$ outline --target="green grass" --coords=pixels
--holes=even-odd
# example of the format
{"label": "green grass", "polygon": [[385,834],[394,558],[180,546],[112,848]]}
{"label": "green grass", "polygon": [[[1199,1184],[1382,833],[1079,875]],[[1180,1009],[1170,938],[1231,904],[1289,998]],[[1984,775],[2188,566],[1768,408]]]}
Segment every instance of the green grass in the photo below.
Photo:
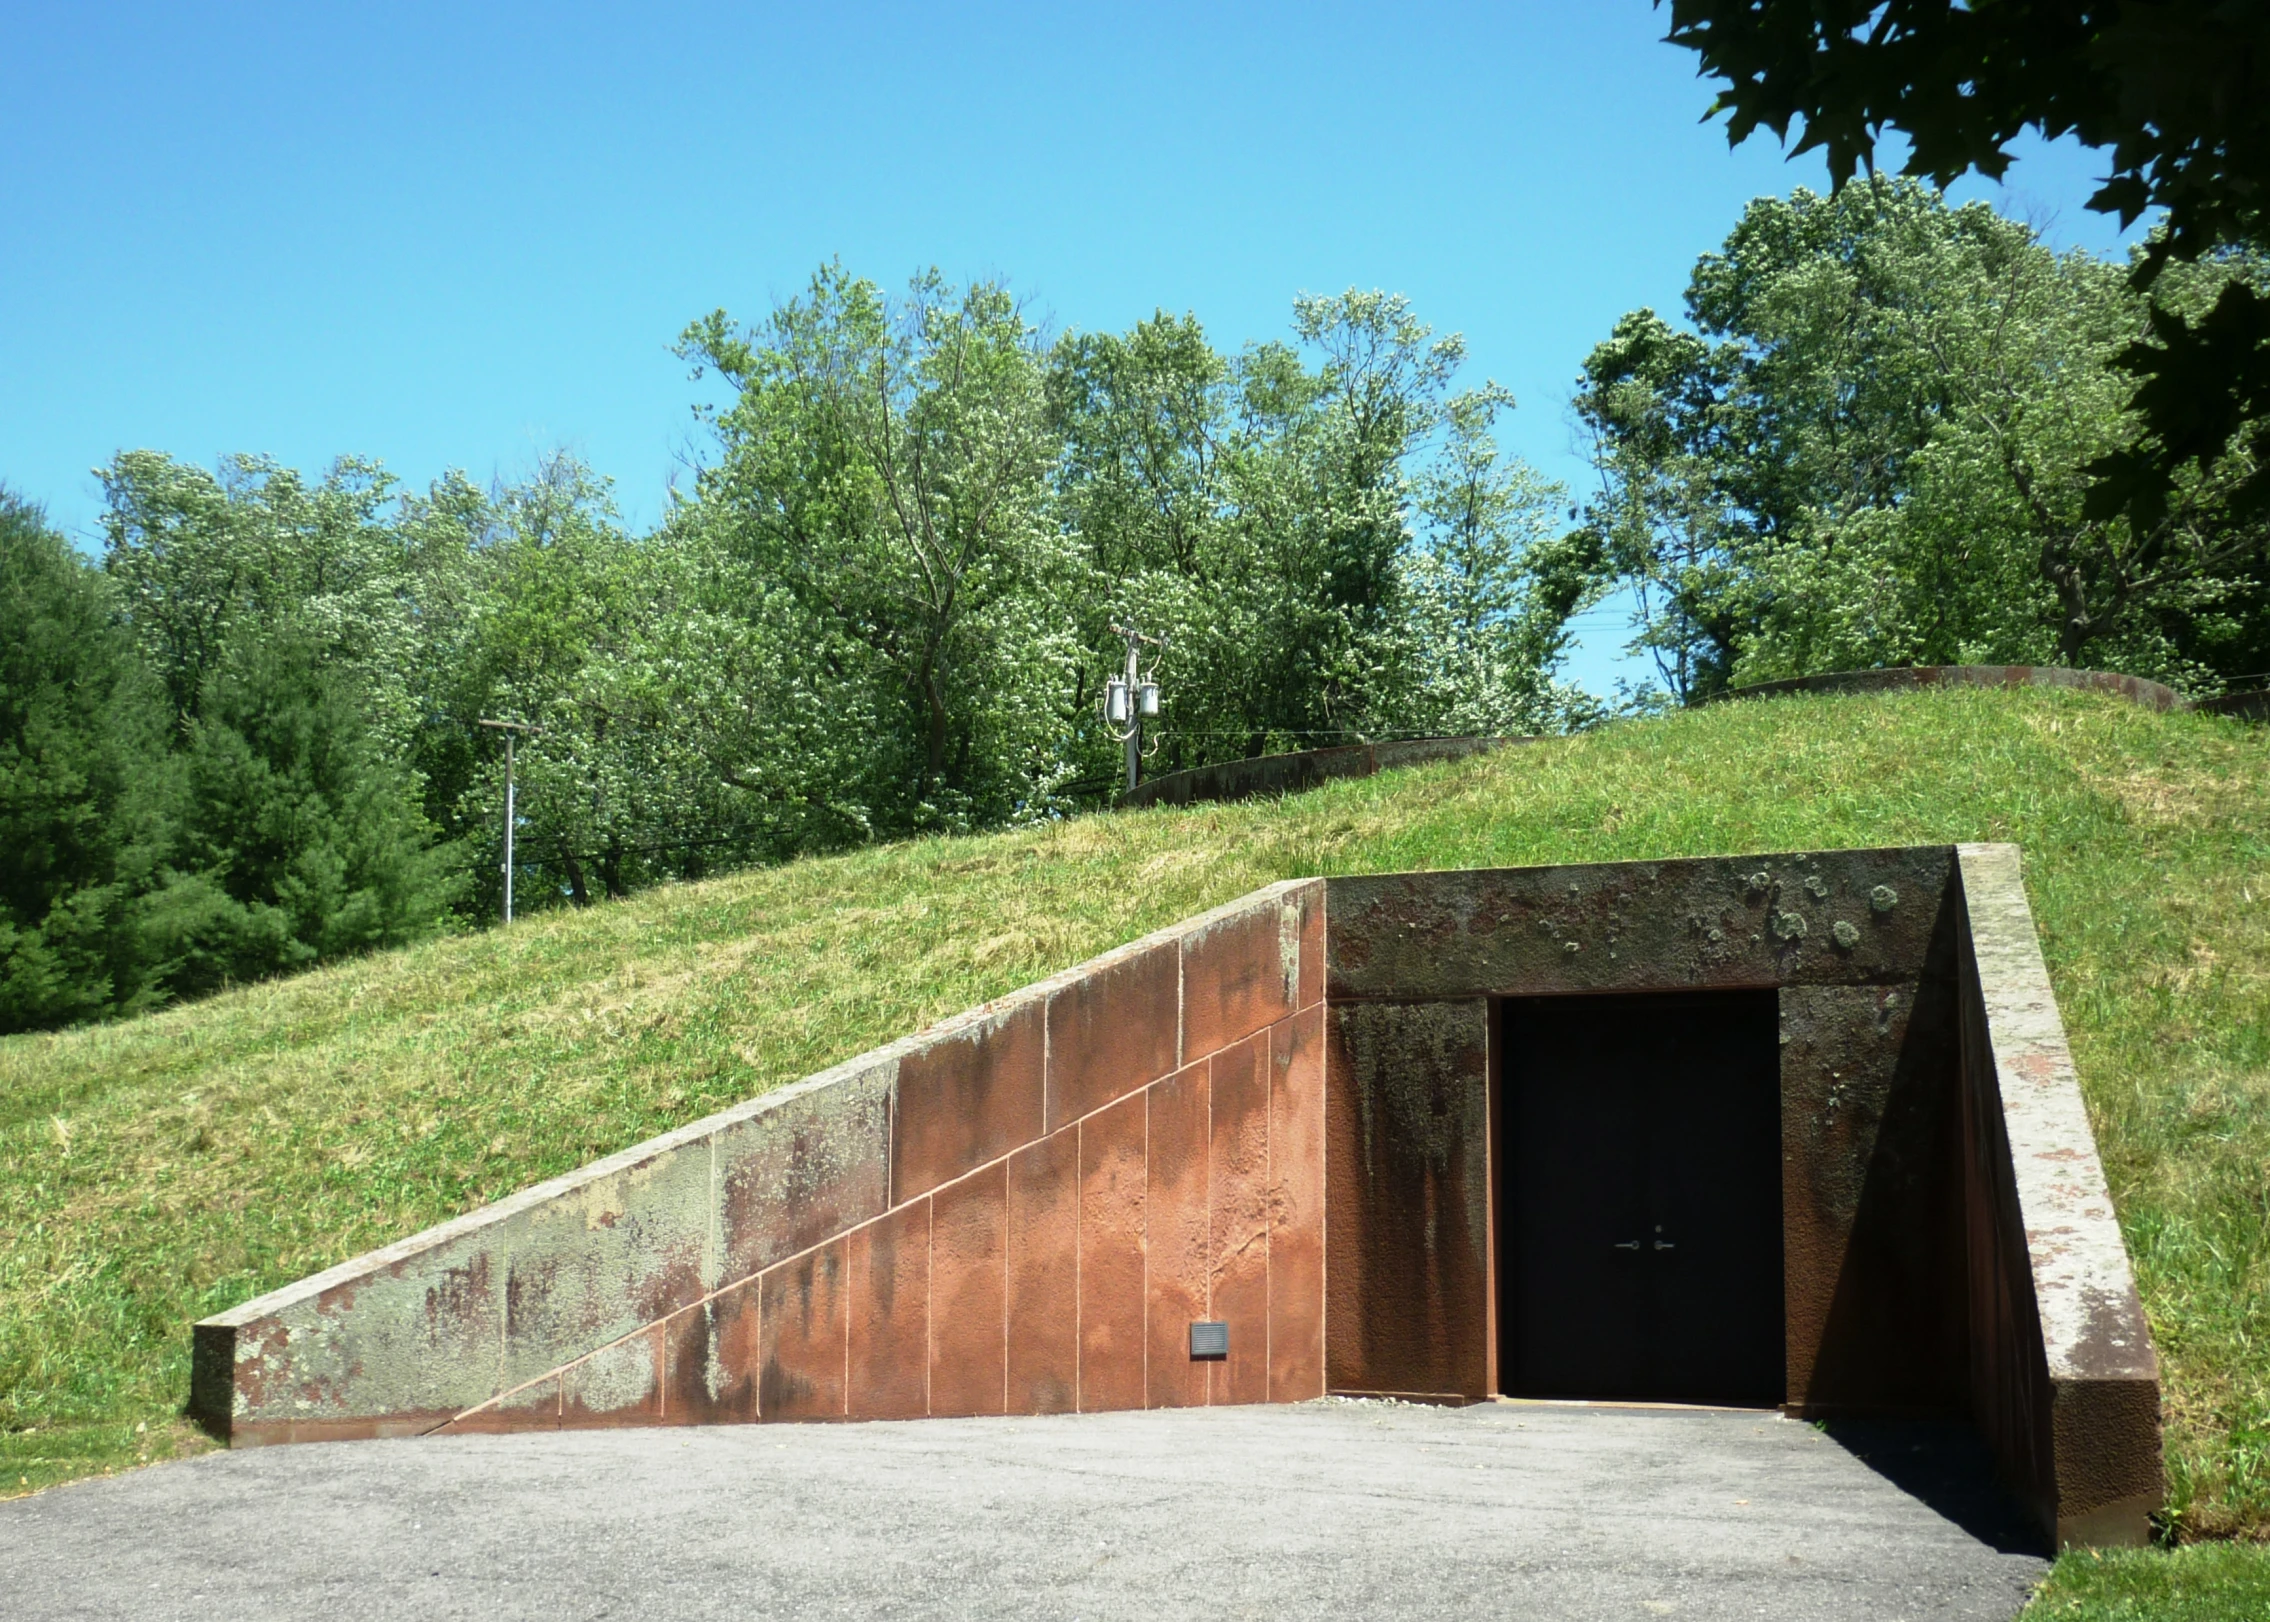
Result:
{"label": "green grass", "polygon": [[[134,1022],[0,1043],[0,1493],[129,1465],[191,1446],[179,1424],[192,1319],[806,1073],[1270,880],[1309,874],[1979,839],[2019,841],[2057,990],[2164,1365],[2172,1532],[2180,1538],[2270,1538],[2270,802],[2270,730],[2071,693],[1927,692],[1718,706],[1465,762],[1336,785],[1289,801],[1085,819],[1044,829],[883,847],[685,887],[264,984]],[[2120,1617],[2119,1583],[2177,1583],[2255,1555],[2060,1565],[2047,1614]]]}
{"label": "green grass", "polygon": [[2270,1551],[2260,1546],[2209,1543],[2168,1550],[2113,1551],[2068,1555],[2058,1562],[2044,1587],[2023,1614],[2024,1622],[2260,1622],[2270,1615]]}

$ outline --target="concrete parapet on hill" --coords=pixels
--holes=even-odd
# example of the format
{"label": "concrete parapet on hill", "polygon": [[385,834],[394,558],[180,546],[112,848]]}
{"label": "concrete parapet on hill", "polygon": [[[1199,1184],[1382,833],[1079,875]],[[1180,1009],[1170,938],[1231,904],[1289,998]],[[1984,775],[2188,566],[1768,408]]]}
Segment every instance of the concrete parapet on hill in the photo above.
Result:
{"label": "concrete parapet on hill", "polygon": [[2193,707],[2211,713],[2249,721],[2270,721],[2270,690],[2251,690],[2227,693],[2213,698],[2195,701]]}
{"label": "concrete parapet on hill", "polygon": [[1381,771],[1470,756],[1533,741],[1526,738],[1454,737],[1356,744],[1228,761],[1168,774],[1126,790],[1116,802],[1119,810],[1231,801],[1300,792],[1340,778],[1371,776]]}
{"label": "concrete parapet on hill", "polygon": [[1273,886],[814,1077],[253,1301],[196,1326],[193,1407],[232,1444],[480,1430],[1016,1413],[1301,1400],[1329,1391],[1464,1402],[1524,1389],[1510,1329],[1554,1333],[1514,1271],[1504,1114],[1524,1059],[1508,1047],[1509,1011],[1553,999],[1612,1024],[1636,995],[1764,997],[1777,1188],[1750,1190],[1779,1210],[1771,1378],[1791,1414],[1967,1414],[2050,1539],[2139,1542],[2161,1497],[2156,1366],[2010,846],[1937,846],[1297,881]]}
{"label": "concrete parapet on hill", "polygon": [[1717,701],[1767,697],[1792,693],[1865,693],[1936,687],[2045,687],[2109,693],[2161,712],[2192,707],[2190,699],[2163,683],[2124,674],[2049,666],[1995,665],[1910,666],[1826,673],[1742,686],[1712,696]]}

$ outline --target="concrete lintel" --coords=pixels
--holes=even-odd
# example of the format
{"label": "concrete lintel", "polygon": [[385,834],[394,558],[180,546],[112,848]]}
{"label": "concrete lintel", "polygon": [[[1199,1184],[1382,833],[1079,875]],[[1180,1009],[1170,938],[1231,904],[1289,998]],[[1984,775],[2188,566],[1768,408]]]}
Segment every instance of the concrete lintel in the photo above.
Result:
{"label": "concrete lintel", "polygon": [[1897,983],[1912,977],[1929,952],[1953,866],[1951,846],[1801,851],[1624,862],[1354,876],[1328,879],[1327,990],[1333,1001],[1837,984]]}

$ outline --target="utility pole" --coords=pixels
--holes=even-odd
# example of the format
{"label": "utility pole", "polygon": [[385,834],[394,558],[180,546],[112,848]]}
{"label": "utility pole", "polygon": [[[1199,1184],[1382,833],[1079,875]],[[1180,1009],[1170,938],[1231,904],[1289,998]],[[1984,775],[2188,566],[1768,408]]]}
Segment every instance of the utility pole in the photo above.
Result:
{"label": "utility pole", "polygon": [[508,926],[513,920],[514,834],[516,815],[514,768],[515,734],[540,734],[543,729],[533,724],[483,718],[476,722],[481,727],[504,732],[506,744],[506,790],[504,815],[502,872],[503,884],[502,921]]}
{"label": "utility pole", "polygon": [[1139,784],[1141,753],[1142,719],[1160,714],[1160,694],[1154,671],[1146,675],[1139,670],[1140,647],[1145,644],[1163,649],[1163,640],[1144,636],[1138,629],[1111,625],[1111,629],[1126,640],[1125,673],[1108,679],[1105,694],[1106,718],[1126,746],[1127,787],[1131,790]]}

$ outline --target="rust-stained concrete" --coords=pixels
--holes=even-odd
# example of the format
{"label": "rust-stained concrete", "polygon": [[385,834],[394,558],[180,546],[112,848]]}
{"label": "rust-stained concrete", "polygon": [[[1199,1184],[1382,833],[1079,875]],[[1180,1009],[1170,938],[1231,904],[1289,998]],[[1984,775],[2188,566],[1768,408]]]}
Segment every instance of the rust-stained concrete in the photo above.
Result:
{"label": "rust-stained concrete", "polygon": [[1327,1009],[1327,1180],[1332,1191],[1327,1248],[1327,1378],[1333,1391],[1394,1394],[1427,1400],[1478,1399],[1489,1395],[1489,1225],[1488,1170],[1490,1009],[1480,998],[1453,1002],[1351,1004]]}
{"label": "rust-stained concrete", "polygon": [[[1153,1393],[1209,1401],[1209,1368],[1178,1369],[1165,1355],[1211,1307],[1217,1279],[1241,1326],[1221,1399],[1269,1390],[1273,1315],[1290,1315],[1285,1397],[1318,1395],[1322,1369],[1297,1351],[1322,1318],[1300,1259],[1321,1252],[1321,1235],[1287,1235],[1293,1288],[1279,1290],[1267,1266],[1273,1211],[1321,1227],[1318,1179],[1295,1176],[1301,1199],[1271,1203],[1271,1123],[1303,1133],[1322,1103],[1270,1096],[1301,1086],[1321,1095],[1321,1066],[1272,1065],[1295,1046],[1290,1023],[1322,1000],[1323,884],[1311,879],[1273,886],[844,1065],[208,1319],[196,1327],[192,1408],[232,1445],[481,1430],[984,1412],[1141,1404]],[[1094,1127],[1109,1179],[1131,1174],[1132,1206],[1085,1208],[1082,1139]],[[1217,1176],[1210,1064],[1224,1049],[1238,1054]],[[1167,1088],[1180,1132],[1154,1167],[1148,1091]],[[1157,1175],[1169,1234],[1148,1229],[1144,1183]],[[1110,1294],[1116,1244],[1132,1273],[1124,1302]],[[1147,1266],[1152,1248],[1184,1257],[1180,1272]],[[1019,1225],[1011,1244],[1013,1159]],[[1135,1129],[1114,1151],[1113,1122]],[[1026,1332],[1007,1346],[1011,1313]]]}
{"label": "rust-stained concrete", "polygon": [[[1328,1333],[1332,1388],[1478,1396],[1491,1332],[1476,1287],[1489,1223],[1452,1224],[1462,1195],[1488,1187],[1458,1150],[1481,1142],[1488,998],[1775,986],[1781,1000],[1786,1409],[1803,1415],[1971,1414],[2047,1533],[2067,1543],[2140,1542],[2161,1499],[2156,1365],[2024,897],[2014,846],[1872,850],[1337,879],[1327,884],[1327,1023],[1331,1033]],[[1470,1056],[1450,1057],[1446,1021],[1469,1031]]]}
{"label": "rust-stained concrete", "polygon": [[1959,1100],[1951,960],[1910,981],[1886,986],[1791,986],[1780,991],[1787,1409],[1823,1417],[1847,1413],[1962,1414],[1968,1407],[1968,1336],[1959,1145]]}
{"label": "rust-stained concrete", "polygon": [[1861,984],[1910,978],[1927,954],[1953,863],[1947,846],[1355,877],[1328,881],[1327,995],[1333,1002],[1376,997],[1396,1000],[1817,984]]}

